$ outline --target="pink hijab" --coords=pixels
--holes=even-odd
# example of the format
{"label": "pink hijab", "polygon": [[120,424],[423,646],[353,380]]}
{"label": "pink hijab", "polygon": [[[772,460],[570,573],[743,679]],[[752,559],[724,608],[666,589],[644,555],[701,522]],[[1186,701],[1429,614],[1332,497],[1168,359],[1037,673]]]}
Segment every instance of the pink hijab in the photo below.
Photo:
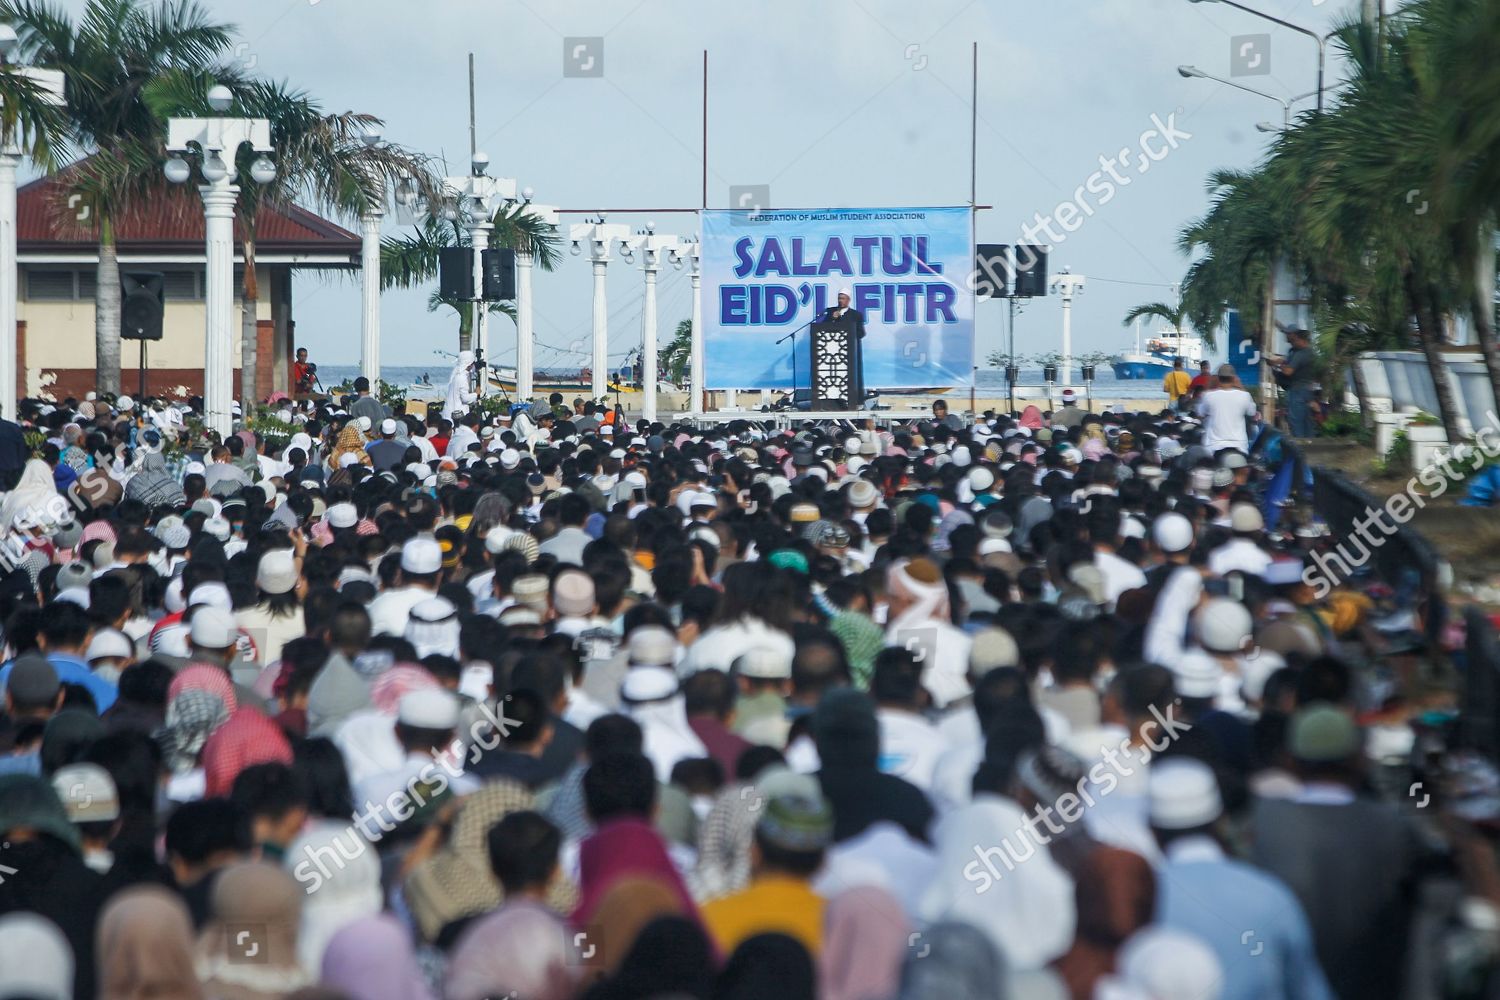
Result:
{"label": "pink hijab", "polygon": [[1034,430],[1042,428],[1044,424],[1041,411],[1036,405],[1032,404],[1025,407],[1020,418],[1020,426]]}
{"label": "pink hijab", "polygon": [[696,908],[680,876],[668,855],[661,837],[647,822],[635,818],[620,818],[607,822],[581,844],[579,854],[579,902],[571,917],[574,927],[586,927],[603,897],[615,882],[625,875],[646,876],[657,879],[669,887],[682,903],[684,912],[696,915]]}
{"label": "pink hijab", "polygon": [[819,995],[824,1000],[878,1000],[895,995],[899,984],[902,963],[908,948],[910,926],[899,902],[886,890],[870,885],[852,888],[833,897],[826,905],[823,949],[818,957]]}

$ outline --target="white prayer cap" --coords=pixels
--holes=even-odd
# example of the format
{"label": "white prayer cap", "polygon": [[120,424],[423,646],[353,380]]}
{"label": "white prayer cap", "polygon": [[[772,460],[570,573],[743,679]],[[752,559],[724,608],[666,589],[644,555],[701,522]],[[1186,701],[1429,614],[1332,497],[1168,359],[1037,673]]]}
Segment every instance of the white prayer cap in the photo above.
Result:
{"label": "white prayer cap", "polygon": [[1205,826],[1214,822],[1222,813],[1222,803],[1216,777],[1207,764],[1195,759],[1176,757],[1152,763],[1149,776],[1149,812],[1151,825],[1162,830],[1182,830]]}
{"label": "white prayer cap", "polygon": [[439,687],[431,687],[408,692],[401,697],[398,703],[398,722],[414,728],[436,730],[446,730],[455,728],[459,722],[460,706],[458,698],[447,690]]}
{"label": "white prayer cap", "polygon": [[1220,653],[1233,653],[1241,651],[1252,632],[1253,624],[1249,610],[1241,603],[1228,598],[1211,598],[1195,612],[1198,639],[1208,651]]}
{"label": "white prayer cap", "polygon": [[674,663],[677,643],[674,635],[664,627],[647,625],[634,630],[629,637],[628,644],[629,661],[632,667],[641,666],[670,666]]}
{"label": "white prayer cap", "polygon": [[1213,656],[1199,649],[1190,649],[1185,651],[1171,668],[1175,678],[1175,687],[1178,695],[1189,698],[1214,698],[1220,693],[1223,674],[1223,668]]}
{"label": "white prayer cap", "polygon": [[1152,526],[1152,536],[1156,546],[1166,552],[1173,553],[1185,551],[1192,546],[1194,538],[1193,526],[1189,520],[1181,514],[1173,512],[1166,512],[1157,517]]}

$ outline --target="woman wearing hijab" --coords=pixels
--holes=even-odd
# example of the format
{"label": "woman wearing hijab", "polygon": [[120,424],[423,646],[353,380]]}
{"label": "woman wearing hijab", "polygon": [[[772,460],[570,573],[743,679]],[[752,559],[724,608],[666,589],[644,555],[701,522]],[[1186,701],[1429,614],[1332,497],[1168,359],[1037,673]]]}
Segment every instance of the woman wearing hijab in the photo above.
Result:
{"label": "woman wearing hijab", "polygon": [[69,998],[83,995],[74,993],[75,971],[73,954],[67,939],[53,922],[31,912],[19,912],[0,917],[0,996],[22,998]]}
{"label": "woman wearing hijab", "polygon": [[1039,407],[1034,404],[1030,404],[1024,408],[1018,423],[1022,427],[1034,431],[1044,426],[1042,412]]}
{"label": "woman wearing hijab", "polygon": [[912,939],[902,972],[898,1000],[990,1000],[1010,995],[1006,985],[1006,966],[1001,954],[985,934],[969,924],[956,922],[943,922],[931,926]]}
{"label": "woman wearing hijab", "polygon": [[321,984],[338,991],[349,1000],[432,1000],[432,994],[423,978],[409,935],[399,921],[389,915],[375,915],[360,919],[343,927],[329,941],[321,962]]}
{"label": "woman wearing hijab", "polygon": [[470,351],[461,351],[448,380],[443,415],[448,418],[463,411],[478,397],[470,389],[470,370],[474,364],[474,354]]}
{"label": "woman wearing hijab", "polygon": [[937,871],[921,902],[918,917],[929,922],[952,920],[967,922],[982,931],[1012,966],[1021,971],[1042,969],[1064,953],[1073,941],[1076,921],[1073,881],[1051,857],[1048,847],[1029,833],[1028,815],[1011,799],[985,793],[941,819],[936,827]]}
{"label": "woman wearing hijab", "polygon": [[215,1000],[276,1000],[313,983],[314,977],[299,963],[297,946],[304,891],[291,876],[276,866],[259,861],[238,863],[224,868],[213,887],[213,917],[198,940],[198,974],[207,994]]}
{"label": "woman wearing hijab", "polygon": [[354,455],[358,464],[371,465],[371,458],[365,448],[366,442],[357,420],[351,418],[342,428],[329,455],[329,462],[332,471],[336,472],[344,467],[343,456]]}
{"label": "woman wearing hijab", "polygon": [[590,962],[590,967],[608,976],[617,973],[645,927],[656,919],[666,917],[684,917],[688,912],[670,885],[659,879],[646,876],[627,876],[617,880],[602,896],[590,921],[580,929],[595,946],[596,952]]}
{"label": "woman wearing hijab", "polygon": [[605,821],[595,833],[583,842],[579,851],[579,903],[569,921],[577,928],[589,926],[606,895],[616,882],[628,876],[642,876],[654,879],[670,887],[682,906],[682,912],[696,915],[696,910],[677,870],[667,853],[661,838],[646,820],[631,816],[620,816]]}
{"label": "woman wearing hijab", "polygon": [[709,942],[703,931],[691,920],[678,916],[663,916],[651,921],[637,934],[614,975],[594,985],[583,994],[581,1000],[650,1000],[665,996],[706,1000],[711,992],[714,970],[714,960]]}
{"label": "woman wearing hijab", "polygon": [[899,901],[887,891],[872,885],[849,889],[830,899],[825,910],[825,929],[823,947],[819,957],[819,995],[822,1000],[884,1000],[895,992],[899,981],[902,961],[909,946],[909,923]]}
{"label": "woman wearing hijab", "polygon": [[59,497],[50,467],[41,459],[30,459],[26,463],[17,486],[7,494],[0,504],[0,526],[7,530],[16,526],[17,519],[26,516],[35,518],[49,510],[49,505]]}
{"label": "woman wearing hijab", "polygon": [[141,501],[150,510],[160,506],[180,506],[185,503],[186,497],[181,485],[167,470],[164,456],[159,452],[144,453],[140,467],[131,477],[125,488],[124,499]]}
{"label": "woman wearing hijab", "polygon": [[192,925],[188,911],[178,896],[159,886],[141,886],[122,891],[113,897],[104,909],[99,922],[96,950],[100,1000],[155,1000],[162,997],[177,1000],[199,1000],[204,996],[195,969]]}
{"label": "woman wearing hijab", "polygon": [[[384,901],[381,879],[381,863],[375,847],[346,822],[318,822],[288,845],[282,864],[296,877],[300,868],[303,876],[302,884],[308,888],[298,939],[299,960],[304,968],[312,971],[321,967],[330,941],[344,928],[380,914]],[[323,858],[332,858],[335,864],[323,864]]]}
{"label": "woman wearing hijab", "polygon": [[816,974],[813,961],[806,948],[796,940],[784,934],[766,933],[750,937],[738,946],[717,978],[712,994],[713,1000],[816,1000]]}
{"label": "woman wearing hijab", "polygon": [[445,1000],[483,1000],[514,995],[531,1000],[570,1000],[574,995],[579,957],[570,952],[569,942],[573,940],[562,921],[550,910],[532,902],[512,903],[471,925],[455,947],[445,982]]}

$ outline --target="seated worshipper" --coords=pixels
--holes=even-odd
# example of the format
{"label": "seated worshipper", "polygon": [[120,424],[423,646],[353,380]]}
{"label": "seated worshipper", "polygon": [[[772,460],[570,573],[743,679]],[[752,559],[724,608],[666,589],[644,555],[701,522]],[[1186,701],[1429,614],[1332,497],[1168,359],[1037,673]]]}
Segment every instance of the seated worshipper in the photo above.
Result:
{"label": "seated worshipper", "polygon": [[205,799],[185,803],[175,809],[165,823],[164,850],[175,883],[188,905],[195,925],[200,928],[209,920],[213,886],[220,872],[231,864],[248,858],[255,848],[249,818],[241,807],[227,799]]}
{"label": "seated worshipper", "polygon": [[741,754],[754,745],[730,728],[734,724],[736,705],[736,681],[727,673],[715,670],[704,670],[687,677],[683,683],[683,687],[688,724],[713,758],[722,766],[725,774],[734,774]]}
{"label": "seated worshipper", "polygon": [[579,903],[569,921],[576,927],[587,926],[600,902],[615,881],[627,875],[644,875],[666,883],[684,906],[684,912],[695,912],[691,898],[662,838],[651,823],[657,800],[657,785],[650,762],[639,755],[613,753],[591,764],[584,780],[588,814],[597,829],[580,846],[578,860]]}
{"label": "seated worshipper", "polygon": [[889,614],[886,632],[888,645],[922,651],[922,685],[931,696],[934,708],[940,710],[972,693],[965,675],[969,662],[972,639],[953,624],[948,586],[937,565],[925,557],[894,562],[887,574]]}
{"label": "seated worshipper", "polygon": [[306,893],[298,939],[298,958],[305,968],[316,969],[323,964],[331,940],[344,928],[355,922],[377,916],[385,904],[381,881],[381,863],[376,850],[354,826],[344,823],[322,821],[313,823],[289,845],[282,865],[296,877]]}
{"label": "seated worshipper", "polygon": [[922,714],[928,698],[921,685],[922,665],[909,648],[890,647],[882,650],[875,659],[870,691],[877,704],[877,717],[880,727],[880,767],[883,772],[903,778],[925,791],[931,788],[936,764],[950,746],[939,730]]}
{"label": "seated worshipper", "polygon": [[94,997],[94,930],[102,897],[103,877],[86,865],[81,855],[79,835],[51,785],[40,776],[24,774],[0,775],[0,872],[5,873],[0,885],[0,917],[28,911],[56,924],[67,939],[76,962],[72,981],[73,996]]}
{"label": "seated worshipper", "polygon": [[374,771],[354,784],[355,812],[367,810],[378,825],[389,834],[411,819],[413,809],[422,812],[440,805],[454,795],[461,796],[478,789],[478,780],[462,771],[463,760],[453,757],[453,745],[461,707],[457,695],[436,686],[424,686],[400,695],[393,731],[403,759],[393,768]]}
{"label": "seated worshipper", "polygon": [[[496,874],[489,846],[492,835],[509,817],[528,812],[534,804],[530,792],[515,781],[503,778],[490,781],[461,801],[446,842],[429,857],[417,863],[406,880],[403,892],[422,939],[449,947],[474,919],[513,899]],[[539,885],[532,881],[517,891],[516,901],[542,893],[538,902],[549,906],[560,915],[569,912],[578,898],[571,881],[549,870]]]}
{"label": "seated worshipper", "polygon": [[[391,914],[379,914],[360,918],[346,924],[335,933],[322,954],[320,987],[332,991],[329,995],[354,999],[388,997],[404,1000],[433,1000],[406,927]],[[324,994],[309,989],[298,995],[311,1000]]]}
{"label": "seated worshipper", "polygon": [[101,912],[97,937],[98,983],[100,997],[179,997],[185,1000],[199,1000],[203,995],[195,966],[193,928],[188,911],[179,896],[161,886],[143,885],[132,887],[112,896]]}
{"label": "seated worshipper", "polygon": [[872,824],[886,819],[901,827],[914,839],[927,843],[934,810],[924,793],[906,780],[879,771],[880,733],[874,702],[866,695],[851,688],[837,688],[824,695],[812,717],[811,729],[821,764],[817,777],[834,815],[834,842],[841,842],[858,835]]}
{"label": "seated worshipper", "polygon": [[663,783],[669,783],[673,767],[681,760],[708,756],[707,749],[689,724],[677,673],[667,667],[635,666],[628,671],[622,684],[620,696],[630,715],[641,727],[644,739],[644,751],[654,765],[658,779]]}
{"label": "seated worshipper", "polygon": [[500,747],[484,752],[471,767],[471,773],[486,782],[503,778],[515,781],[534,791],[552,778],[542,766],[541,756],[551,739],[552,725],[549,713],[540,696],[533,690],[516,690],[506,697],[501,705],[506,725],[500,735]]}
{"label": "seated worshipper", "polygon": [[114,780],[106,769],[94,763],[73,763],[57,769],[51,777],[53,788],[78,832],[83,860],[88,867],[102,875],[109,873],[115,859],[109,846],[121,829],[119,794]]}
{"label": "seated worshipper", "polygon": [[248,766],[235,777],[228,797],[239,804],[250,818],[253,838],[264,859],[280,862],[285,859],[288,848],[309,819],[309,792],[305,779],[289,765],[278,762],[269,762]]}
{"label": "seated worshipper", "polygon": [[212,918],[198,940],[198,968],[206,996],[252,1000],[273,1000],[314,984],[316,976],[299,962],[298,942],[304,891],[295,879],[276,865],[254,860],[232,864],[221,873],[214,886]]}
{"label": "seated worshipper", "polygon": [[765,796],[755,830],[749,887],[705,904],[702,913],[705,926],[721,953],[730,954],[749,937],[766,932],[785,933],[799,942],[815,957],[822,947],[824,900],[813,889],[809,881],[821,866],[833,836],[833,814],[814,777],[788,773],[762,784],[759,791]]}
{"label": "seated worshipper", "polygon": [[444,982],[445,1000],[490,1000],[502,997],[524,997],[528,1000],[574,1000],[583,952],[575,942],[576,937],[551,910],[525,900],[505,906],[473,924],[455,949]]}
{"label": "seated worshipper", "polygon": [[[1226,857],[1217,830],[1224,813],[1217,779],[1209,765],[1186,756],[1154,762],[1149,775],[1150,822],[1165,859],[1158,878],[1158,925],[1199,937],[1212,949],[1223,969],[1222,998],[1232,1000],[1283,997],[1293,1000],[1321,1000],[1334,996],[1316,958],[1312,935],[1301,904],[1280,880],[1243,862]],[[1253,933],[1259,952],[1246,946],[1245,930]]]}

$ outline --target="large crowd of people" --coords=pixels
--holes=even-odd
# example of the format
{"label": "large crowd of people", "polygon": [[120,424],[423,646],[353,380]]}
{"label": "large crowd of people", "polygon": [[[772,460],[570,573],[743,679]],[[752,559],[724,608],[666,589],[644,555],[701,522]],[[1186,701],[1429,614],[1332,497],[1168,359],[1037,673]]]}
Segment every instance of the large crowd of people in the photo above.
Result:
{"label": "large crowd of people", "polygon": [[[1303,499],[1296,457],[1247,408],[1230,376],[1206,390],[1200,414],[1058,411],[921,415],[876,423],[632,422],[608,406],[559,398],[497,414],[458,387],[434,406],[384,404],[362,383],[351,398],[277,400],[248,412],[225,441],[206,436],[191,404],[124,397],[24,401],[14,422],[0,420],[0,612],[5,650],[0,752],[0,999],[747,1000],[1300,1000],[1488,995],[1500,937],[1500,877],[1485,811],[1500,784],[1481,761],[1449,761],[1442,740],[1461,689],[1451,634],[1413,588],[1319,558],[1329,540]],[[1408,794],[1407,777],[1441,759],[1468,778],[1466,798]]]}

